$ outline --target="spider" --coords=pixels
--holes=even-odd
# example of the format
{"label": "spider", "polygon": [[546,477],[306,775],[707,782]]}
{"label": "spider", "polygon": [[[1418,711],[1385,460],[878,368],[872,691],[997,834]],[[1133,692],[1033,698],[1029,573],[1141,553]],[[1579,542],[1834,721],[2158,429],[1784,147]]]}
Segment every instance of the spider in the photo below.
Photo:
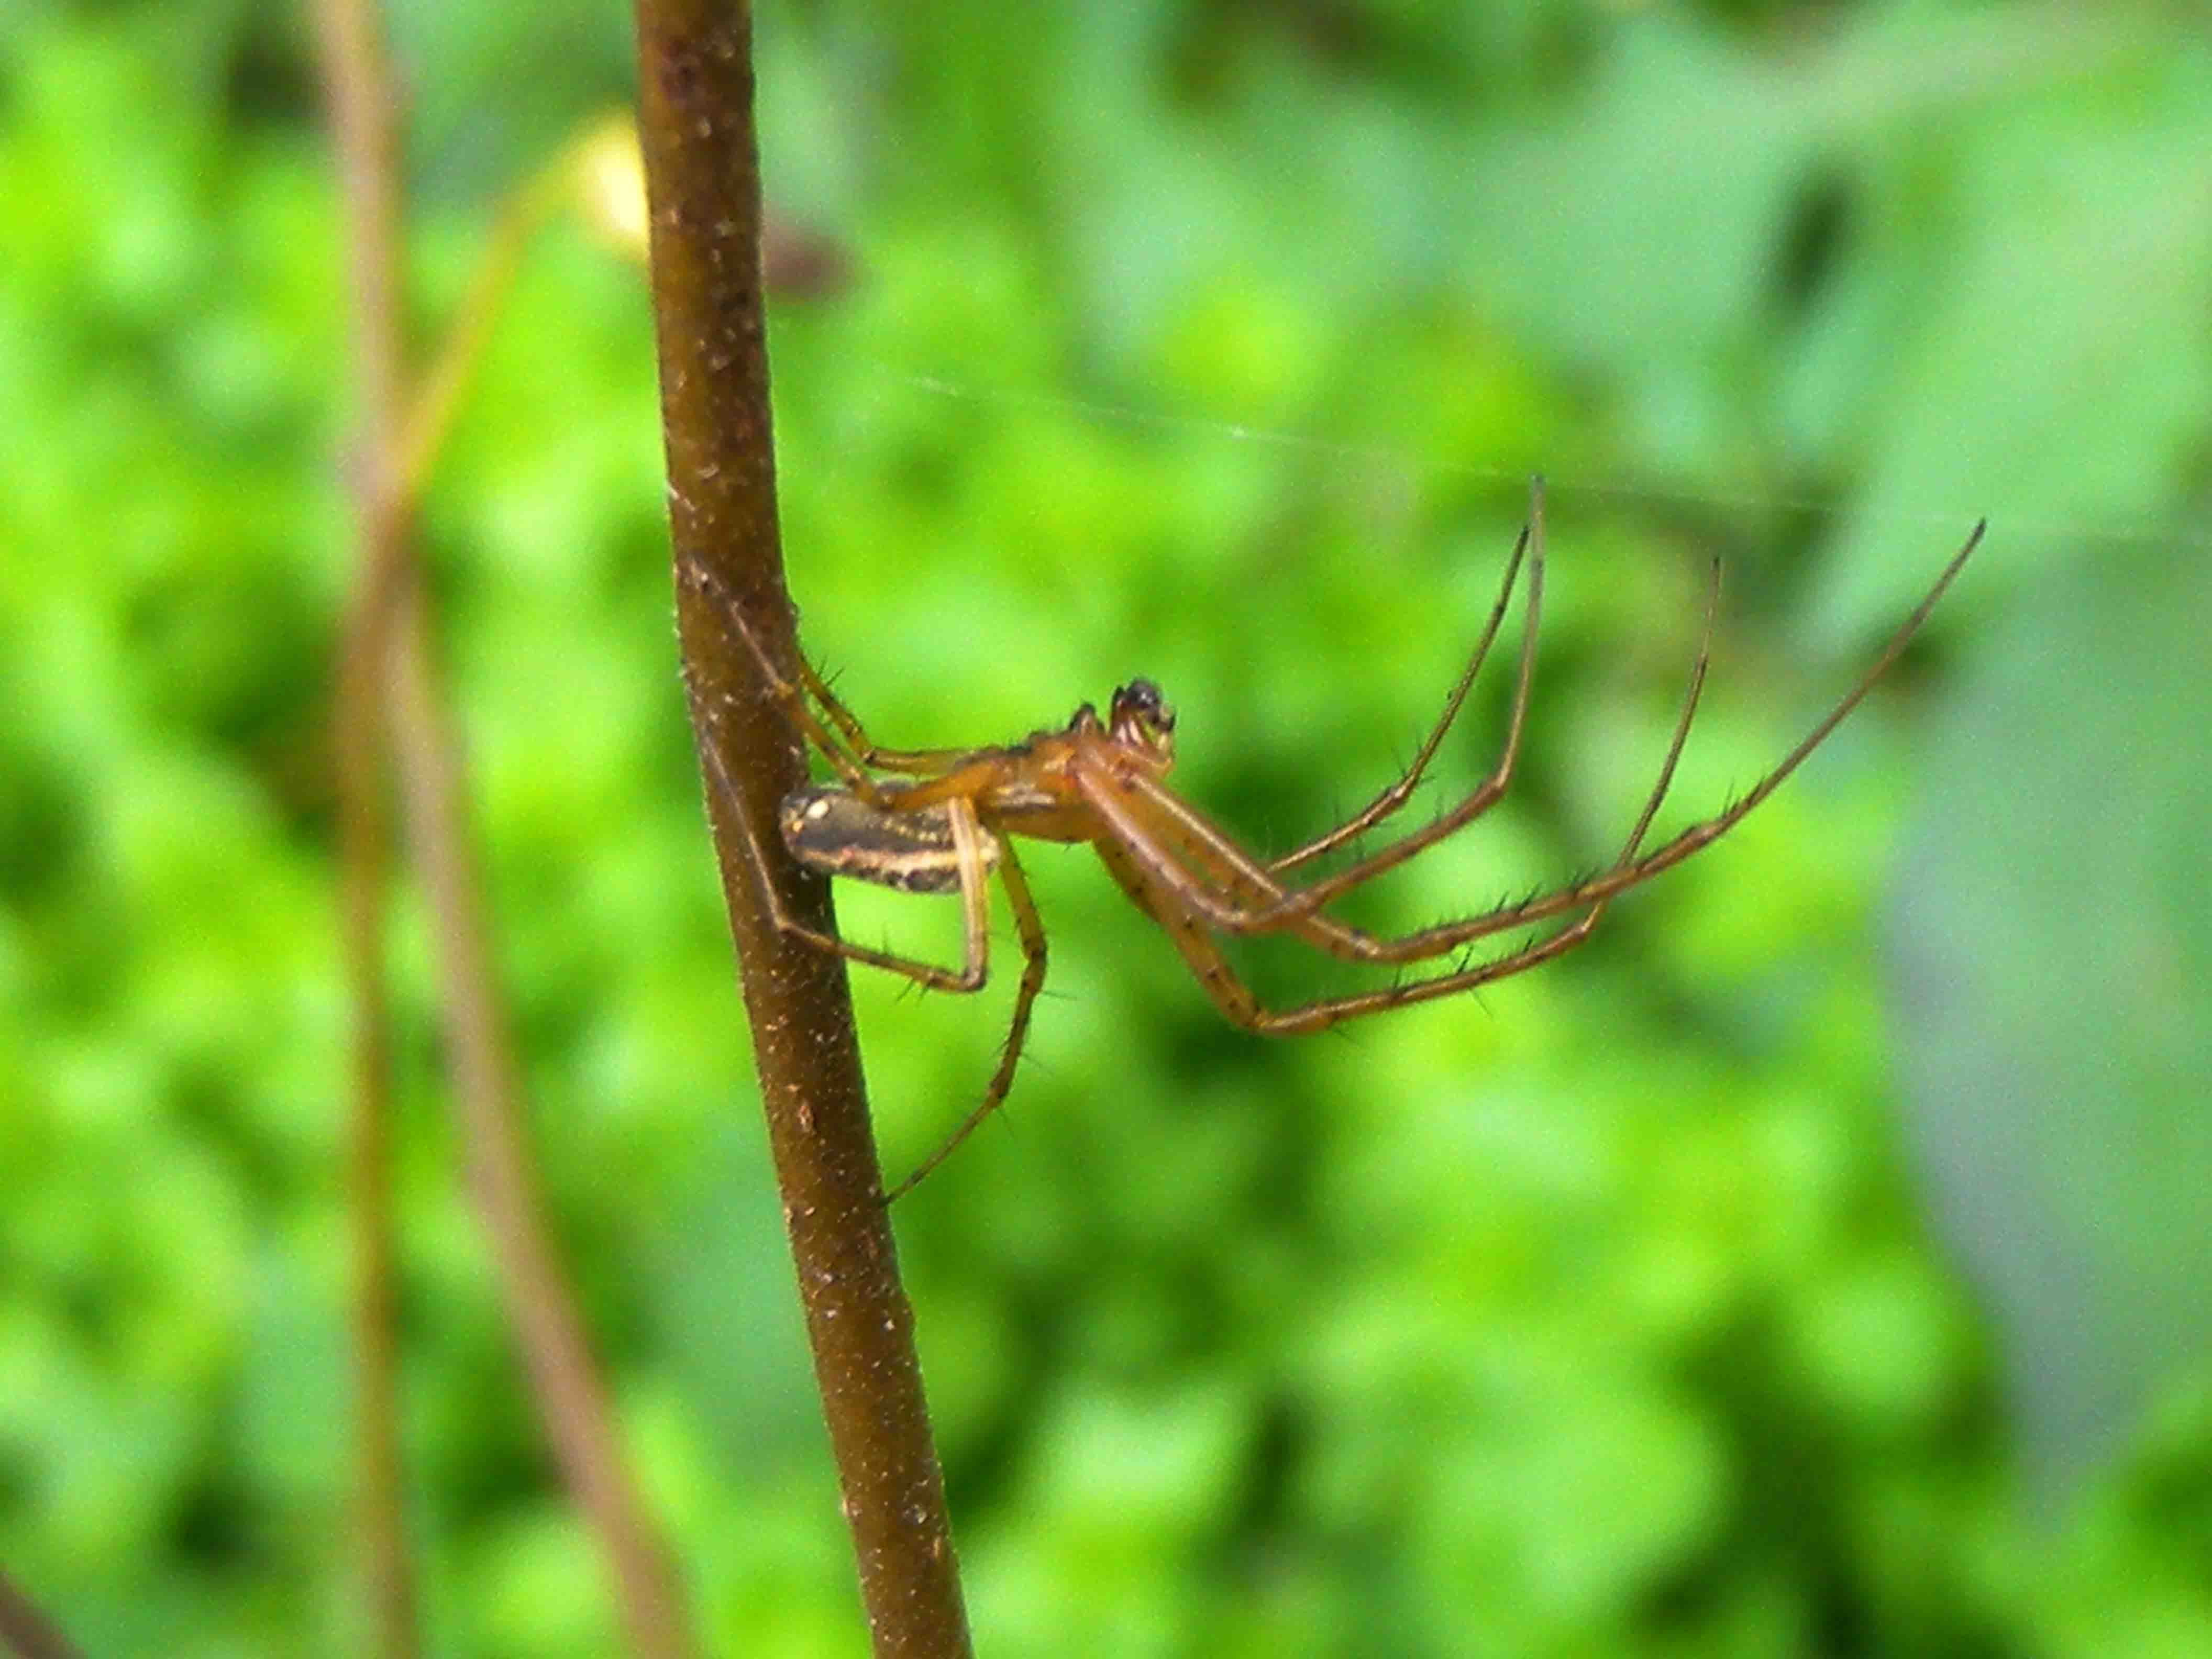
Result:
{"label": "spider", "polygon": [[[1612,898],[1708,847],[1765,800],[1845,718],[1906,647],[1980,542],[1987,525],[1980,522],[1864,673],[1794,749],[1734,803],[1647,852],[1641,845],[1672,781],[1703,688],[1718,594],[1717,562],[1685,698],[1656,780],[1614,861],[1595,874],[1509,904],[1396,937],[1377,937],[1331,916],[1330,902],[1467,826],[1505,794],[1519,753],[1534,674],[1544,572],[1543,495],[1540,479],[1489,617],[1438,718],[1401,775],[1349,819],[1287,854],[1269,859],[1250,853],[1164,783],[1174,758],[1176,714],[1154,682],[1139,678],[1115,690],[1104,718],[1085,702],[1063,727],[1042,729],[1006,747],[909,751],[880,748],[802,657],[795,679],[784,674],[732,603],[720,606],[756,661],[769,691],[839,776],[837,786],[800,788],[780,804],[779,826],[787,853],[805,867],[915,893],[960,896],[963,921],[963,962],[957,969],[850,942],[804,926],[784,909],[769,875],[769,855],[743,813],[735,811],[766,913],[787,937],[943,991],[975,993],[988,978],[988,879],[995,872],[1009,903],[1024,963],[1006,1037],[981,1099],[951,1135],[883,1200],[893,1202],[938,1168],[1000,1104],[1010,1090],[1047,969],[1047,937],[1013,844],[1015,837],[1091,845],[1114,882],[1168,937],[1206,994],[1233,1024],[1259,1034],[1294,1035],[1474,988],[1533,969],[1585,941]],[[1302,885],[1287,876],[1384,822],[1405,805],[1451,726],[1500,629],[1525,563],[1528,586],[1517,668],[1502,749],[1494,768],[1466,797],[1431,822]],[[1457,956],[1443,972],[1276,1010],[1261,1006],[1228,963],[1219,936],[1285,935],[1347,962],[1401,965]],[[1557,930],[1488,957],[1466,957],[1474,942],[1573,914]],[[718,787],[733,798],[735,787],[711,742],[704,749]],[[720,581],[696,565],[693,578],[704,589]]]}

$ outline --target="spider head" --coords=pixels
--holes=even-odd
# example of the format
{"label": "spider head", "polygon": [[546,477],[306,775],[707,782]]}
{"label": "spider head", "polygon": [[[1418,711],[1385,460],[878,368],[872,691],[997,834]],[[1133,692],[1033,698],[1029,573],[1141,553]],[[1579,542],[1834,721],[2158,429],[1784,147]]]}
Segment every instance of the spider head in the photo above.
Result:
{"label": "spider head", "polygon": [[1116,743],[1133,748],[1156,760],[1164,768],[1173,761],[1176,715],[1155,683],[1141,677],[1116,690],[1112,699],[1109,714],[1109,734]]}

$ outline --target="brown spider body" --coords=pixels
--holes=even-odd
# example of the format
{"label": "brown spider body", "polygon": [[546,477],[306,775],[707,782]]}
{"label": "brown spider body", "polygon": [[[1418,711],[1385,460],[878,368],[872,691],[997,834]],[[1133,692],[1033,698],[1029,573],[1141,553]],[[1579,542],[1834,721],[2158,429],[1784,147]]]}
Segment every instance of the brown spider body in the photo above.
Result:
{"label": "brown spider body", "polygon": [[[823,874],[854,878],[910,894],[947,894],[960,891],[963,871],[949,808],[941,805],[903,811],[871,805],[847,789],[812,787],[791,793],[781,804],[777,820],[786,847],[799,863]],[[978,856],[987,873],[1003,860],[1003,840],[987,827],[978,825]]]}
{"label": "brown spider body", "polygon": [[[1046,938],[1012,842],[1017,837],[1091,844],[1117,886],[1164,931],[1210,999],[1231,1022],[1259,1034],[1291,1035],[1463,991],[1534,968],[1586,939],[1612,898],[1708,847],[1771,793],[1838,726],[1903,650],[1980,542],[1977,527],[1869,669],[1796,747],[1735,803],[1647,852],[1641,843],[1671,784],[1705,679],[1718,574],[1682,708],[1656,781],[1614,862],[1595,875],[1505,906],[1395,937],[1376,938],[1329,915],[1331,902],[1463,828],[1504,795],[1517,758],[1534,672],[1545,559],[1540,484],[1487,623],[1437,721],[1405,771],[1358,813],[1304,846],[1270,860],[1257,857],[1164,785],[1174,759],[1175,715],[1150,680],[1136,679],[1116,691],[1103,721],[1087,703],[1066,724],[1004,747],[921,752],[880,749],[803,659],[795,682],[783,675],[734,606],[725,607],[775,698],[839,774],[842,787],[800,790],[784,800],[778,821],[787,850],[805,866],[916,893],[959,893],[963,908],[963,963],[957,970],[851,943],[807,927],[782,910],[763,847],[738,811],[764,907],[779,929],[817,948],[945,990],[974,992],[988,976],[988,879],[995,873],[1007,896],[1024,958],[1006,1042],[981,1102],[944,1145],[886,1196],[894,1199],[930,1172],[999,1104],[1009,1090],[1046,968]],[[1404,806],[1454,720],[1501,624],[1525,557],[1528,570],[1526,615],[1507,730],[1496,767],[1474,790],[1433,821],[1302,885],[1287,874],[1372,829]],[[1264,1007],[1240,980],[1220,946],[1221,935],[1285,935],[1343,961],[1394,966],[1457,957],[1443,972],[1279,1010]],[[1465,955],[1475,942],[1568,916],[1555,930],[1486,958]],[[710,741],[706,763],[725,792],[735,791]]]}
{"label": "brown spider body", "polygon": [[1039,730],[1013,746],[967,752],[957,771],[918,785],[880,785],[873,803],[849,788],[811,787],[794,792],[781,802],[778,823],[787,850],[806,867],[910,893],[949,893],[961,890],[961,864],[949,801],[963,798],[973,805],[980,858],[987,872],[1004,861],[1004,834],[1067,844],[1096,841],[1102,833],[1096,813],[1085,805],[1077,775],[1115,780],[1139,773],[1157,781],[1172,766],[1173,714],[1151,682],[1140,679],[1115,691],[1110,720],[1102,724],[1091,703],[1079,707],[1065,728]]}
{"label": "brown spider body", "polygon": [[893,786],[884,792],[884,804],[894,812],[926,809],[955,799],[969,799],[983,823],[1028,838],[1068,843],[1096,842],[1102,833],[1097,814],[1088,804],[1089,791],[1098,787],[1126,787],[1134,779],[1158,782],[1172,767],[1174,716],[1152,681],[1140,678],[1115,691],[1109,720],[1102,722],[1091,703],[1080,705],[1064,728],[1042,730],[1011,747],[977,751],[944,775],[915,786]]}

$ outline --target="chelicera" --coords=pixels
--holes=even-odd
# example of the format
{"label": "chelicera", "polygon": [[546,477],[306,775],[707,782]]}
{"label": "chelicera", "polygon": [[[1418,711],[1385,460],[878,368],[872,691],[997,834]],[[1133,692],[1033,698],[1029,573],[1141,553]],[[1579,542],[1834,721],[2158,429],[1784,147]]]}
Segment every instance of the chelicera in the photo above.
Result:
{"label": "chelicera", "polygon": [[[1782,760],[1729,806],[1646,851],[1642,842],[1670,787],[1703,688],[1717,595],[1717,567],[1682,707],[1654,782],[1614,860],[1597,873],[1499,907],[1395,937],[1378,937],[1331,915],[1331,902],[1468,826],[1504,795],[1518,758],[1533,682],[1544,577],[1544,509],[1540,483],[1488,619],[1437,721],[1401,775],[1352,817],[1288,854],[1266,858],[1249,850],[1165,783],[1175,758],[1176,715],[1154,683],[1139,678],[1116,690],[1103,719],[1086,703],[1067,722],[1002,747],[908,751],[881,748],[805,660],[787,675],[732,605],[721,606],[776,701],[838,775],[838,784],[795,791],[778,813],[784,852],[809,868],[913,893],[959,895],[963,914],[963,957],[957,969],[869,947],[809,928],[786,913],[769,874],[769,851],[745,828],[748,854],[766,910],[781,932],[813,947],[949,992],[978,991],[988,975],[988,884],[994,872],[1007,897],[1024,963],[1006,1041],[981,1100],[945,1143],[884,1197],[895,1200],[933,1170],[1002,1103],[1012,1085],[1047,967],[1047,937],[1013,843],[1019,838],[1091,844],[1115,883],[1163,931],[1224,1017],[1250,1032],[1290,1036],[1462,992],[1535,968],[1585,941],[1611,899],[1707,848],[1769,797],[1840,724],[1904,650],[1982,540],[1980,523],[1850,689]],[[1491,773],[1447,812],[1317,878],[1299,882],[1291,873],[1382,824],[1406,804],[1455,720],[1499,630],[1525,567],[1526,599],[1517,667],[1501,752]],[[1343,961],[1399,966],[1453,958],[1430,975],[1277,1009],[1261,1006],[1224,954],[1223,937],[1284,935]],[[1488,957],[1467,955],[1480,940],[1566,918],[1553,930]],[[711,776],[734,800],[735,790],[711,742],[704,746]]]}

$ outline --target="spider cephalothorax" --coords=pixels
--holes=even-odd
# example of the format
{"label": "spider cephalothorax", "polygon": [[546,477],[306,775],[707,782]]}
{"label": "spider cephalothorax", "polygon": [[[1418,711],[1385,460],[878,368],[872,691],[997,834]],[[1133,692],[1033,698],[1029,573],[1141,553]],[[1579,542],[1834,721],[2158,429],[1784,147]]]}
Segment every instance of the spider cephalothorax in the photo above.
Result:
{"label": "spider cephalothorax", "polygon": [[[1252,854],[1162,781],[1173,759],[1175,715],[1151,680],[1136,678],[1115,691],[1105,722],[1085,703],[1063,730],[1039,732],[1012,747],[924,751],[882,750],[802,659],[798,683],[787,679],[734,606],[724,607],[775,697],[837,773],[842,785],[799,791],[784,801],[780,824],[787,850],[807,867],[914,892],[959,892],[963,909],[963,964],[957,970],[843,940],[803,926],[782,909],[763,848],[738,811],[765,910],[786,935],[943,990],[975,991],[987,979],[988,880],[994,871],[1007,896],[1025,961],[1006,1043],[981,1101],[944,1145],[886,1196],[895,1199],[936,1167],[1006,1097],[1046,969],[1045,935],[1013,846],[1013,836],[1091,843],[1115,882],[1163,931],[1225,1018],[1255,1033],[1292,1034],[1467,990],[1536,967],[1586,939],[1610,899],[1708,847],[1769,796],[1836,727],[1906,646],[1981,540],[1977,527],[1862,678],[1796,747],[1734,804],[1646,852],[1641,843],[1668,791],[1702,690],[1712,620],[1711,608],[1680,716],[1653,785],[1614,862],[1595,875],[1493,909],[1389,938],[1366,933],[1329,914],[1333,901],[1462,829],[1504,795],[1517,758],[1533,678],[1545,562],[1540,486],[1492,611],[1440,717],[1404,773],[1352,817],[1291,852],[1268,860]],[[1319,878],[1297,883],[1289,872],[1371,830],[1404,806],[1455,717],[1501,624],[1525,559],[1528,570],[1526,614],[1505,735],[1495,768],[1473,791],[1437,817]],[[1284,935],[1346,962],[1396,966],[1444,960],[1443,971],[1281,1009],[1263,1007],[1235,972],[1218,943],[1221,936]],[[1470,952],[1478,941],[1565,917],[1554,930],[1486,957]],[[720,788],[736,794],[711,740],[704,755]],[[719,580],[695,567],[702,586]]]}
{"label": "spider cephalothorax", "polygon": [[1115,740],[1154,757],[1162,773],[1173,763],[1176,717],[1155,682],[1140,677],[1115,690],[1109,707],[1109,730]]}

